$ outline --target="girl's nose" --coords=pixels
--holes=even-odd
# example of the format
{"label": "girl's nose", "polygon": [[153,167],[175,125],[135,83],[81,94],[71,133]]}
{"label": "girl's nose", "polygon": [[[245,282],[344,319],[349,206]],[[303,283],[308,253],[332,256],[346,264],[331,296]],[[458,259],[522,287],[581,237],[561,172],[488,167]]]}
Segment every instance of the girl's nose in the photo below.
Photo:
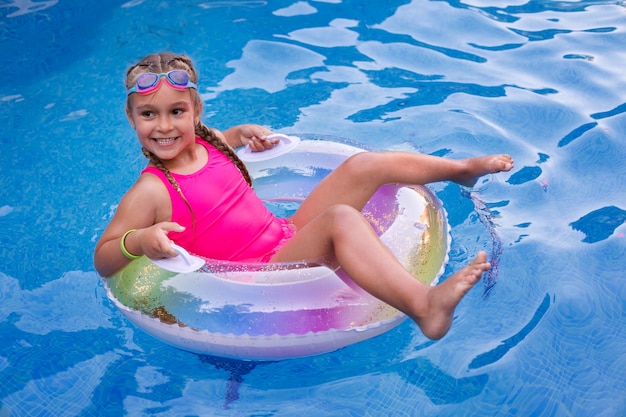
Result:
{"label": "girl's nose", "polygon": [[167,131],[171,130],[172,125],[170,119],[167,115],[166,115],[159,117],[158,127],[160,131]]}

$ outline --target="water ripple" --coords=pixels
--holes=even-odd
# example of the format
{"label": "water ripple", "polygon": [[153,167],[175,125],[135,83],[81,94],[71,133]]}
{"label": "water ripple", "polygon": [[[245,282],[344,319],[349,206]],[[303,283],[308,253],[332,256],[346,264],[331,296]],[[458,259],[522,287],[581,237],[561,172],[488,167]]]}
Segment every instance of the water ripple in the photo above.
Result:
{"label": "water ripple", "polygon": [[602,119],[615,116],[626,112],[626,103],[622,103],[616,107],[611,110],[608,111],[595,113],[590,115],[593,119]]}
{"label": "water ripple", "polygon": [[481,354],[474,358],[469,365],[469,369],[475,369],[495,362],[499,360],[509,352],[513,348],[523,341],[532,330],[536,328],[550,307],[550,297],[547,293],[542,302],[529,322],[517,333],[509,338],[502,341],[498,347],[487,352]]}
{"label": "water ripple", "polygon": [[569,133],[558,142],[558,147],[562,147],[567,145],[598,125],[597,122],[590,122],[592,123],[587,123],[580,126],[575,129]]}
{"label": "water ripple", "polygon": [[10,0],[11,2],[4,4],[0,4],[0,8],[10,8],[15,7],[19,9],[11,13],[5,17],[11,18],[44,10],[53,6],[58,3],[58,0],[54,0],[42,1],[34,2],[30,0]]}
{"label": "water ripple", "polygon": [[518,185],[523,184],[527,182],[532,181],[540,177],[543,171],[540,167],[534,166],[525,166],[518,171],[513,174],[506,182],[513,185]]}
{"label": "water ripple", "polygon": [[626,211],[614,206],[609,206],[598,209],[591,212],[569,224],[575,230],[583,232],[586,236],[582,241],[588,243],[594,243],[606,239],[614,233],[615,229],[623,224],[626,220]]}

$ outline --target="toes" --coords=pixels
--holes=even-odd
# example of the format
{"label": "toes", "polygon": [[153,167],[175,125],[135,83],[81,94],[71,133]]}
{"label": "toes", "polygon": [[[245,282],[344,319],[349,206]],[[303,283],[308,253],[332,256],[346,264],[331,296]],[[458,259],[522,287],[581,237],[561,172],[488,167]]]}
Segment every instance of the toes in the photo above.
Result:
{"label": "toes", "polygon": [[484,251],[480,251],[472,262],[472,264],[476,264],[485,263],[487,262],[487,253]]}
{"label": "toes", "polygon": [[503,155],[503,171],[508,171],[512,169],[514,165],[514,162],[512,158],[508,155]]}
{"label": "toes", "polygon": [[494,173],[506,171],[510,171],[513,167],[514,166],[514,162],[512,158],[508,155],[506,154],[496,155],[496,163],[494,167]]}

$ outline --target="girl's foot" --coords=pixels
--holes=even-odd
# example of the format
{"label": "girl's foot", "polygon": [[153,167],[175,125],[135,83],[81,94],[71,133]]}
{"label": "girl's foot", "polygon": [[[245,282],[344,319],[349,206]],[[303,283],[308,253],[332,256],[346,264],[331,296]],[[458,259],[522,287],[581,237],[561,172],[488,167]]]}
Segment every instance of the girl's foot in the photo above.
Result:
{"label": "girl's foot", "polygon": [[514,161],[508,154],[496,154],[495,155],[491,155],[465,159],[460,161],[458,161],[464,165],[464,167],[461,173],[452,179],[456,183],[463,186],[470,187],[474,186],[479,178],[484,175],[494,173],[510,171],[514,166]]}
{"label": "girl's foot", "polygon": [[454,274],[438,285],[430,288],[427,298],[428,302],[427,312],[422,316],[415,320],[425,336],[434,340],[439,339],[447,333],[452,323],[454,311],[456,307],[464,296],[480,279],[483,273],[489,270],[491,266],[487,259],[487,254],[482,250],[471,263]]}

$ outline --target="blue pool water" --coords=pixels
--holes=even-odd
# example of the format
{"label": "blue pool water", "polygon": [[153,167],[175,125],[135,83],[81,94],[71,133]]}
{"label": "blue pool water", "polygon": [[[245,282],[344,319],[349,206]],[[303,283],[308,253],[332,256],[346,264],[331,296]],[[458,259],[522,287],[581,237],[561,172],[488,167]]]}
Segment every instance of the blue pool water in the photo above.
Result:
{"label": "blue pool water", "polygon": [[[626,130],[626,4],[621,1],[343,1],[339,0],[297,1],[105,1],[7,0],[0,1],[0,270],[0,416],[180,416],[235,415],[258,416],[379,416],[626,416],[626,152],[623,141]],[[434,184],[449,213],[453,240],[448,275],[483,248],[497,258],[497,282],[485,297],[482,284],[469,293],[457,310],[452,330],[442,341],[429,342],[410,321],[379,337],[330,354],[272,363],[247,363],[189,354],[153,339],[126,321],[107,298],[92,264],[92,251],[123,193],[132,185],[145,161],[124,116],[124,70],[144,54],[164,50],[188,53],[199,67],[206,123],[219,128],[252,121],[285,132],[307,132],[355,139],[373,148],[413,150],[456,158],[494,152],[508,152],[517,160],[513,172],[490,177],[471,194],[455,186]]]}

